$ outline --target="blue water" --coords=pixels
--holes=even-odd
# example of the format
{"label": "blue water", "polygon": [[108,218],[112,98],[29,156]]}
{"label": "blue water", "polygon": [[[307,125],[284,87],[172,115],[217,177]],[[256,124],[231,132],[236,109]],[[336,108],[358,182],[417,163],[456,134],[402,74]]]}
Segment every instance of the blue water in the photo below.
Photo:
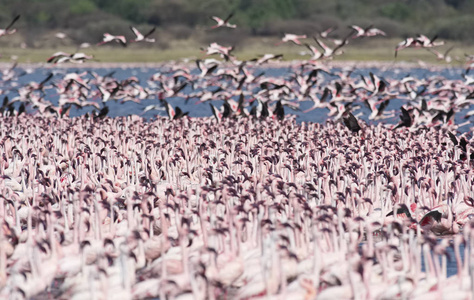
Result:
{"label": "blue water", "polygon": [[[458,68],[448,68],[437,71],[418,68],[406,69],[408,68],[358,68],[350,76],[357,79],[362,75],[368,77],[369,71],[387,80],[400,79],[409,75],[420,79],[435,76],[456,80],[464,80],[462,76],[464,69]],[[53,71],[54,77],[45,85],[47,86],[54,82],[58,82],[68,72],[85,72],[86,68],[61,69],[57,68],[36,68],[19,78],[16,88],[11,82],[2,82],[0,87],[4,94],[12,98],[18,95],[17,88],[30,82],[39,82],[47,77],[49,73]],[[166,116],[166,111],[152,111],[142,114],[143,109],[147,106],[153,104],[160,104],[155,92],[149,98],[139,103],[129,101],[122,104],[114,100],[107,101],[110,110],[109,116],[113,117],[134,114],[140,114],[147,119],[156,116]],[[158,72],[164,73],[169,70],[169,65],[158,68],[94,68],[93,71],[102,76],[114,71],[113,77],[120,80],[135,76],[140,80],[140,85],[144,87],[150,87],[148,81],[151,76]],[[189,117],[197,117],[212,116],[212,112],[208,103],[195,104],[199,100],[194,98],[187,101],[183,98],[175,97],[166,99],[173,107],[178,106],[184,111],[189,111]],[[324,123],[328,118],[328,109],[316,109],[307,113],[301,112],[313,106],[311,101],[300,101],[300,111],[295,111],[285,107],[285,113],[296,115],[296,121]],[[294,72],[298,72],[297,68],[282,67],[278,68],[259,68],[251,69],[254,75],[264,71],[268,77],[289,79]],[[323,87],[338,77],[321,72],[317,84]],[[356,103],[360,105],[360,110],[356,113],[363,112],[357,117],[371,124],[376,122],[367,120],[370,113],[369,109],[362,103]],[[45,99],[57,105],[58,96],[54,88],[45,89]],[[404,105],[407,101],[395,98],[391,100],[386,110],[394,110],[399,111],[400,106]],[[72,108],[70,117],[78,116],[94,110],[91,106],[82,109]],[[459,124],[465,121],[464,116],[472,107],[455,114],[455,122]],[[399,122],[399,112],[393,117],[382,121],[388,124],[395,124]],[[188,83],[183,92],[187,94],[194,92]],[[222,101],[212,100],[213,104],[218,107],[222,106]],[[333,68],[332,73],[339,73],[341,68]],[[198,70],[194,67],[191,74],[197,74]],[[217,87],[213,86],[206,89],[211,91]],[[21,73],[21,68],[16,68],[17,73]],[[91,74],[82,78],[92,78]],[[259,92],[258,87],[251,92]],[[468,129],[466,125],[463,130]]]}
{"label": "blue water", "polygon": [[[447,254],[447,277],[449,277],[457,274],[457,266],[455,258],[454,249],[452,246],[446,248]],[[461,243],[460,248],[460,253],[462,261],[464,262],[464,253],[465,245]],[[422,266],[422,272],[426,271],[426,269],[423,252],[422,253],[422,258],[421,256]],[[437,257],[436,253],[434,257]],[[441,258],[440,260],[440,266],[441,264]]]}

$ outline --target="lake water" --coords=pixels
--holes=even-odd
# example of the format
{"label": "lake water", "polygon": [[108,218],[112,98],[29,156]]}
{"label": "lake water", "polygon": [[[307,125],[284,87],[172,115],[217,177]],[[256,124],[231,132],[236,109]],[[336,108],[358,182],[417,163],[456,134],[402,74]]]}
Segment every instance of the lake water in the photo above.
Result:
{"label": "lake water", "polygon": [[[455,258],[454,249],[453,247],[449,247],[445,250],[447,250],[447,276],[449,277],[457,274],[457,266]],[[465,246],[466,245],[462,244],[460,246],[460,250],[461,258],[464,263],[464,254]],[[426,271],[426,268],[424,260],[424,256],[422,253],[422,271]],[[440,242],[440,241],[441,240],[437,241]]]}
{"label": "lake water", "polygon": [[[449,68],[437,70],[430,70],[418,68],[390,68],[386,67],[381,69],[373,68],[358,68],[350,76],[357,79],[362,75],[367,76],[371,72],[387,80],[400,79],[408,75],[421,79],[436,76],[454,80],[464,80],[462,76],[464,69],[460,68]],[[113,77],[120,80],[135,76],[140,80],[140,86],[149,87],[148,81],[152,75],[158,72],[166,72],[170,68],[165,66],[158,68],[94,68],[93,71],[100,75],[104,75],[114,71]],[[51,71],[55,75],[47,85],[64,77],[67,72],[84,72],[87,68],[75,68],[67,69],[51,68],[36,68],[29,70],[26,75],[20,77],[16,85],[20,86],[32,82],[41,82]],[[135,103],[130,101],[123,103],[111,100],[107,102],[110,110],[109,117],[124,116],[131,114],[141,114],[146,105],[159,104],[156,94],[152,94],[150,99],[144,100],[140,103]],[[174,107],[178,106],[189,113],[189,117],[199,117],[212,116],[212,112],[208,103],[195,104],[198,100],[194,98],[187,102],[182,98],[167,98],[168,102]],[[316,109],[307,113],[301,112],[312,106],[312,101],[301,101],[300,106],[301,111],[294,111],[285,107],[285,113],[297,115],[296,121],[324,123],[328,118],[328,109]],[[253,69],[254,75],[264,71],[265,76],[288,79],[297,68],[280,67],[278,68],[261,68]],[[396,117],[383,120],[386,124],[395,124],[399,122],[399,108],[407,101],[393,98],[388,105],[387,110],[397,110]],[[2,88],[4,95],[8,95],[11,99],[18,95],[17,86],[13,86],[8,82],[4,82]],[[45,90],[46,94],[44,98],[56,105],[58,96],[55,88]],[[320,72],[317,85],[323,86],[336,77]],[[359,118],[366,121],[370,124],[376,122],[367,120],[370,112],[366,105],[362,105],[358,112],[363,113]],[[71,117],[85,114],[93,110],[90,106],[80,110],[73,108],[70,113]],[[157,115],[166,116],[166,111],[150,111],[141,115],[146,118],[151,118]],[[471,107],[455,114],[455,123],[465,122],[464,115]],[[211,101],[217,107],[222,106],[222,101]],[[182,92],[191,93],[192,89],[189,85]],[[467,131],[469,126],[464,126],[459,131]],[[340,72],[341,68],[334,68],[333,73]],[[199,74],[195,67],[191,74]],[[90,74],[84,78],[93,78]],[[213,86],[210,90],[216,89]]]}

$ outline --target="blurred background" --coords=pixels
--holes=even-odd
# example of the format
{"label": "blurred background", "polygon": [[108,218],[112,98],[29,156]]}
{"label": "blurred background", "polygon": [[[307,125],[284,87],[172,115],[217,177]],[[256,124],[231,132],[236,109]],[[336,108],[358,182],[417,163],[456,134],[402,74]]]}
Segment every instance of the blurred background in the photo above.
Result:
{"label": "blurred background", "polygon": [[[335,38],[344,38],[350,32],[349,25],[355,24],[363,27],[373,25],[387,33],[387,38],[377,38],[378,42],[368,42],[366,38],[354,41],[355,45],[369,43],[373,46],[390,44],[391,49],[403,38],[421,33],[469,46],[474,44],[474,0],[276,0],[77,0],[0,0],[0,28],[5,28],[15,15],[21,14],[21,19],[14,25],[19,31],[14,35],[0,38],[0,46],[4,48],[7,55],[9,48],[37,49],[50,49],[85,46],[92,46],[101,41],[104,32],[116,35],[123,35],[131,39],[134,35],[128,27],[132,25],[144,32],[156,26],[156,32],[152,35],[157,39],[156,43],[141,44],[134,47],[168,50],[198,49],[204,45],[215,41],[225,45],[234,45],[237,52],[249,47],[270,47],[286,33],[305,34],[310,37],[332,26],[337,26],[337,30],[330,34]],[[209,17],[216,16],[225,19],[230,13],[234,13],[230,23],[238,25],[236,29],[223,28],[209,29],[216,23]],[[120,47],[119,44],[106,47]],[[58,33],[64,34],[58,38]]]}

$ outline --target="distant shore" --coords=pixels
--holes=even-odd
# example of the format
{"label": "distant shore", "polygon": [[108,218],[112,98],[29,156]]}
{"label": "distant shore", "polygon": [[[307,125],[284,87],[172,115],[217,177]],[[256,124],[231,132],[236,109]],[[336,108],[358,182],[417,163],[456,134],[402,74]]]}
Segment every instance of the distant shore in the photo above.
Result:
{"label": "distant shore", "polygon": [[[160,68],[172,64],[176,64],[191,67],[195,66],[194,62],[187,62],[170,60],[165,62],[96,62],[74,63],[53,64],[43,63],[18,63],[18,67],[25,68],[47,68],[52,69],[89,68],[99,69],[100,68]],[[342,60],[338,61],[327,61],[321,62],[321,66],[332,67],[347,67],[370,68],[387,68],[391,67],[396,68],[426,68],[435,69],[458,68],[462,68],[461,66],[443,65],[428,63],[419,63],[404,61],[347,61]],[[292,60],[290,61],[276,61],[267,63],[261,66],[269,68],[287,67],[301,64],[307,61],[303,60]],[[12,67],[13,62],[0,62],[0,69],[7,69]],[[230,63],[222,63],[226,66],[230,66]]]}

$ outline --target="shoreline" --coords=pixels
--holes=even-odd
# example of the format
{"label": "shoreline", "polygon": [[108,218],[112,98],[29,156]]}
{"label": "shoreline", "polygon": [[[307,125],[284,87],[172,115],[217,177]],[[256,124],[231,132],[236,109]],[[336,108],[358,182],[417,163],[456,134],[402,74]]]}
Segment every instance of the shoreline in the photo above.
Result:
{"label": "shoreline", "polygon": [[[171,61],[157,62],[96,62],[74,63],[50,64],[42,62],[38,63],[18,63],[17,67],[29,69],[45,68],[54,69],[88,68],[92,69],[109,68],[160,68],[167,65],[172,64],[187,66],[195,66],[194,61],[183,61],[169,60]],[[341,68],[347,67],[364,68],[389,68],[389,67],[405,69],[417,68],[430,69],[463,69],[463,66],[446,65],[442,65],[423,62],[419,63],[407,61],[351,61],[329,61],[321,62],[321,66]],[[261,66],[269,68],[288,67],[300,64],[308,60],[292,60],[290,61],[279,61],[269,62]],[[0,62],[0,69],[10,69],[15,62]],[[228,63],[222,63],[226,66],[231,65]]]}

